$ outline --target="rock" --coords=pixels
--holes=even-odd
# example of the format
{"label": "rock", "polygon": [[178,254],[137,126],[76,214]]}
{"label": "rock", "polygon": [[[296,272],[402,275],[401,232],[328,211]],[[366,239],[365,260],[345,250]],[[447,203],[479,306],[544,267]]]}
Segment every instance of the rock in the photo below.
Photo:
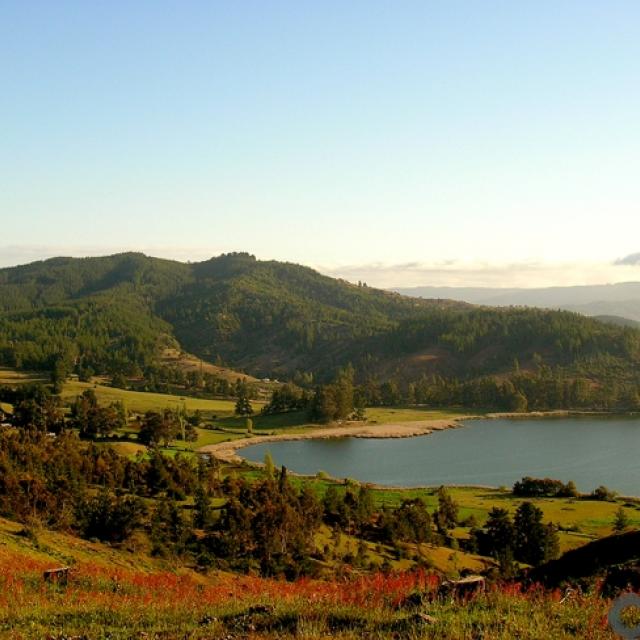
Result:
{"label": "rock", "polygon": [[432,625],[437,624],[438,620],[434,617],[428,614],[422,612],[418,612],[414,617],[416,621],[423,624]]}

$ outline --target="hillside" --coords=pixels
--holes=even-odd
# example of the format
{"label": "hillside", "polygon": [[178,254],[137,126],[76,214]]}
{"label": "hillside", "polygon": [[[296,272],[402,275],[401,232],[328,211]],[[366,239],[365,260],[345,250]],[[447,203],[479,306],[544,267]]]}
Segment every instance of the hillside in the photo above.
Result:
{"label": "hillside", "polygon": [[259,261],[247,254],[226,254],[201,263],[187,264],[130,253],[98,258],[60,258],[0,270],[0,365],[50,370],[60,358],[76,369],[87,367],[96,372],[139,375],[162,362],[162,354],[184,351],[197,355],[189,364],[193,371],[198,360],[239,369],[257,377],[290,378],[297,374],[312,374],[317,381],[332,377],[337,369],[351,363],[359,379],[408,380],[435,373],[466,378],[511,372],[515,359],[524,370],[542,363],[570,370],[587,369],[596,378],[612,370],[619,379],[636,380],[640,355],[640,331],[603,323],[571,313],[530,309],[498,309],[445,300],[422,300],[326,277],[306,267],[273,261]]}
{"label": "hillside", "polygon": [[[554,592],[521,594],[517,584],[490,590],[469,603],[433,598],[439,579],[425,572],[356,575],[336,581],[302,580],[294,583],[212,571],[207,576],[189,569],[171,567],[161,560],[151,559],[139,553],[134,542],[120,549],[62,534],[28,528],[0,518],[0,636],[27,639],[55,638],[118,639],[133,638],[239,638],[270,639],[331,637],[347,640],[368,637],[405,637],[447,640],[481,636],[487,640],[514,637],[530,640],[541,637],[562,638],[588,637],[594,640],[611,640],[616,636],[605,626],[593,625],[593,620],[603,619],[611,601],[596,594],[578,595],[564,602]],[[72,568],[67,583],[44,584],[42,572],[64,566]]]}

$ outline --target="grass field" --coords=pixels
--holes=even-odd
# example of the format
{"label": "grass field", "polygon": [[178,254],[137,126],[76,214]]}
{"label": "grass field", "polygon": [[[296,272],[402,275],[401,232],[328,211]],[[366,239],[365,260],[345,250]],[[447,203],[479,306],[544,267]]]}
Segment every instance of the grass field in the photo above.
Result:
{"label": "grass field", "polygon": [[456,408],[435,410],[427,408],[413,407],[375,407],[366,409],[366,414],[367,422],[372,423],[385,424],[429,420],[451,419],[463,416],[478,415],[471,412]]}
{"label": "grass field", "polygon": [[[64,385],[61,396],[64,402],[69,403],[86,389],[91,388],[95,391],[100,403],[105,404],[117,401],[122,401],[129,411],[141,413],[150,410],[160,410],[168,407],[174,409],[184,404],[188,412],[201,411],[206,418],[214,416],[225,418],[233,416],[235,405],[233,400],[204,399],[178,395],[137,391],[121,389],[94,382],[81,382],[71,378]],[[32,383],[49,383],[49,377],[41,372],[25,372],[0,366],[0,384],[10,385]],[[254,407],[258,412],[264,403],[260,401],[252,401]]]}
{"label": "grass field", "polygon": [[[435,410],[425,408],[403,407],[375,407],[366,409],[366,424],[387,424],[433,420],[452,419],[471,414],[455,408]],[[305,411],[299,411],[273,415],[256,415],[252,417],[254,429],[263,430],[286,430],[292,432],[303,431],[311,427],[318,428],[318,423],[311,423]],[[221,426],[232,428],[244,428],[245,419],[231,416],[218,421]]]}
{"label": "grass field", "polygon": [[201,411],[206,419],[215,415],[221,417],[233,415],[235,404],[232,400],[213,400],[158,393],[142,392],[120,389],[102,385],[73,380],[65,383],[62,395],[63,401],[68,403],[85,390],[90,388],[94,390],[100,404],[107,404],[111,402],[122,401],[128,410],[139,413],[143,413],[150,410],[161,410],[165,408],[177,409],[184,404],[188,412]]}
{"label": "grass field", "polygon": [[[270,415],[265,415],[257,414],[251,417],[254,430],[270,431],[283,429],[291,432],[302,431],[309,427],[319,427],[309,422],[307,414],[303,411]],[[220,419],[217,424],[229,429],[245,429],[246,421],[245,417],[232,416]]]}
{"label": "grass field", "polygon": [[[415,559],[418,558],[432,569],[451,575],[455,575],[464,570],[476,572],[484,570],[493,563],[488,559],[461,551],[429,544],[405,544],[405,558],[398,558],[393,547],[364,540],[366,563],[379,569],[386,563],[393,571],[407,571],[415,568]],[[359,538],[343,533],[336,539],[328,526],[323,525],[316,536],[316,546],[321,549],[327,544],[331,549],[331,553],[334,558],[341,559],[346,555],[356,556],[361,542]],[[325,563],[329,571],[329,575],[335,575],[335,571],[339,568],[339,561],[333,562],[329,559]]]}
{"label": "grass field", "polygon": [[[622,499],[611,502],[583,499],[561,498],[537,498],[527,499],[515,496],[508,490],[504,490],[470,487],[448,487],[448,491],[459,506],[459,520],[464,521],[473,515],[478,525],[482,525],[493,507],[506,508],[512,515],[523,501],[528,500],[542,510],[544,522],[552,522],[560,527],[560,544],[562,552],[585,544],[594,539],[610,535],[613,531],[613,524],[616,511],[622,506],[632,528],[640,527],[640,505],[626,502]],[[430,512],[434,513],[438,505],[437,492],[436,488],[412,489],[375,487],[371,489],[374,502],[378,507],[385,506],[395,507],[404,500],[419,497],[424,500]],[[318,495],[322,496],[328,487],[334,481],[315,478],[307,479],[292,477],[291,481],[295,484],[309,481]],[[454,532],[457,538],[463,538],[468,536],[469,527],[460,527]],[[339,483],[337,488],[342,489],[344,485]]]}
{"label": "grass field", "polygon": [[4,384],[9,385],[22,384],[40,382],[49,382],[48,376],[39,372],[33,372],[19,371],[15,369],[4,367],[0,367],[0,385]]}

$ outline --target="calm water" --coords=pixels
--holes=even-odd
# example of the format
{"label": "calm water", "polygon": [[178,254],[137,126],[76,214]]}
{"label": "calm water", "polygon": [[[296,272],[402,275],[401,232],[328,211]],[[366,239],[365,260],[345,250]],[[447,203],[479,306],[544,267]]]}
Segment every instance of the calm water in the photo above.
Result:
{"label": "calm water", "polygon": [[640,418],[557,418],[553,419],[479,420],[467,422],[463,428],[437,432],[427,436],[399,439],[373,439],[351,438],[273,442],[243,448],[240,454],[252,461],[262,461],[267,451],[271,453],[275,462],[299,473],[312,474],[322,470],[337,478],[351,477],[362,481],[399,486],[412,486],[450,484],[475,484],[497,486],[510,486],[523,476],[550,477],[566,481],[573,480],[580,491],[587,492],[602,484],[624,495],[640,495]]}

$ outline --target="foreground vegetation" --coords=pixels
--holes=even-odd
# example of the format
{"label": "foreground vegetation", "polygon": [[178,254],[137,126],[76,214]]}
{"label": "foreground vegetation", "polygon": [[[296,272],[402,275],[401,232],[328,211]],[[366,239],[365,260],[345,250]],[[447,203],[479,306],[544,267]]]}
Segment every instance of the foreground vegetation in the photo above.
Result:
{"label": "foreground vegetation", "polygon": [[[158,638],[310,638],[333,637],[344,639],[397,637],[421,639],[470,640],[481,637],[485,640],[556,638],[614,639],[605,619],[611,602],[594,592],[565,596],[565,592],[496,583],[467,603],[434,597],[439,578],[427,572],[354,575],[331,581],[303,580],[288,582],[217,572],[206,574],[172,568],[162,561],[146,558],[137,551],[133,542],[122,550],[42,530],[34,531],[0,518],[0,636],[27,639],[83,637],[91,640],[139,637]],[[42,572],[65,564],[72,567],[68,585],[43,583]]]}

